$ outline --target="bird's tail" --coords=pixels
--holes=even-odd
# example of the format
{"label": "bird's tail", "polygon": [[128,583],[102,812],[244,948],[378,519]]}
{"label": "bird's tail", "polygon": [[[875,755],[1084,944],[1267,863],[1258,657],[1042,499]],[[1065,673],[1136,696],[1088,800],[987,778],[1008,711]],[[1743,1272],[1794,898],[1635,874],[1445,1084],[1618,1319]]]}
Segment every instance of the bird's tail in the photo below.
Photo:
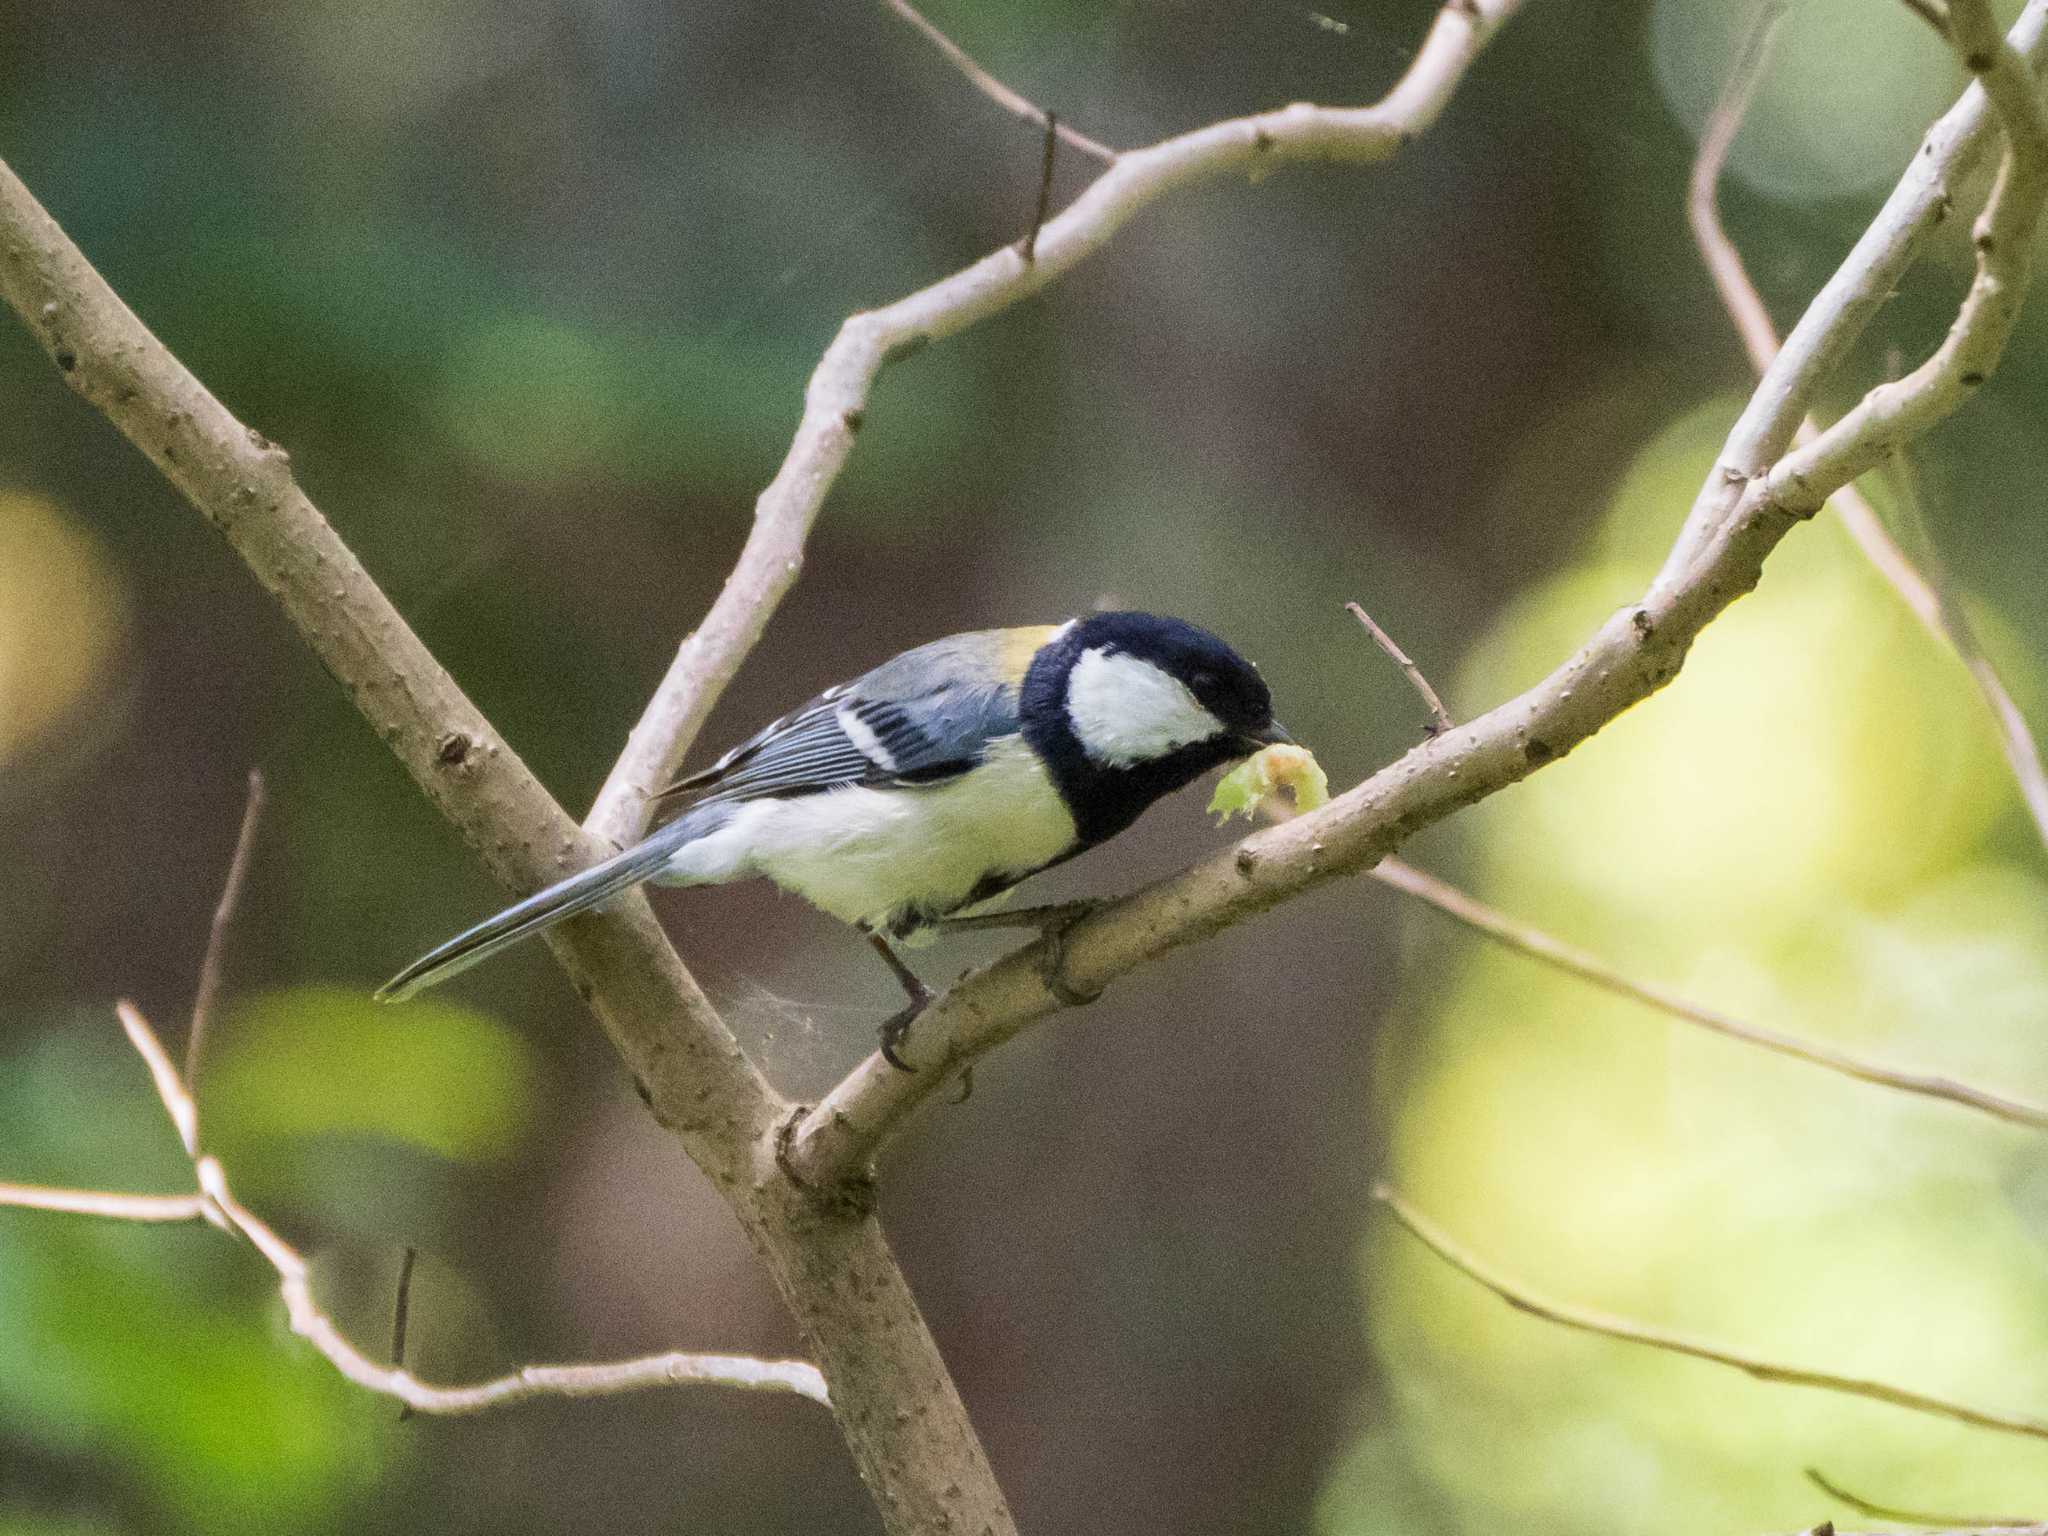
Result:
{"label": "bird's tail", "polygon": [[665,827],[637,845],[546,888],[448,940],[413,962],[376,991],[375,999],[386,1002],[405,1000],[483,961],[503,949],[576,914],[600,904],[655,875],[683,843],[690,841],[697,831],[686,817]]}

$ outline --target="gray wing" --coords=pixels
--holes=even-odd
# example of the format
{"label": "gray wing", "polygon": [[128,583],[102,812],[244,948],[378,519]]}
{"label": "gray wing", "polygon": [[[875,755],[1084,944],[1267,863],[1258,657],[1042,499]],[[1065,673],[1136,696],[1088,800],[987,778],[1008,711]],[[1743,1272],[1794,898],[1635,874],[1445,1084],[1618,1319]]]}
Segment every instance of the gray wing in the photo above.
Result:
{"label": "gray wing", "polygon": [[1019,731],[1016,690],[992,676],[996,638],[977,634],[952,637],[903,654],[854,682],[835,687],[746,740],[708,768],[673,785],[665,794],[708,791],[707,801],[733,801],[807,793],[848,785],[880,786],[937,783],[966,772],[982,761],[990,741]]}

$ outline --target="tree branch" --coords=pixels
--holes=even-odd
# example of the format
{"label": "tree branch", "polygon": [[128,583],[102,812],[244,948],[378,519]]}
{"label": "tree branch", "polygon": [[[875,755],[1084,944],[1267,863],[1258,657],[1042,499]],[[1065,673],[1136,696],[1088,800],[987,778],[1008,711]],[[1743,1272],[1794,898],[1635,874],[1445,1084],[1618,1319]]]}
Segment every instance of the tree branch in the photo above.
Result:
{"label": "tree branch", "polygon": [[185,1051],[184,1080],[196,1085],[210,1019],[220,987],[225,938],[240,899],[266,797],[261,769],[250,769],[244,814],[227,875],[214,913],[196,987]]}
{"label": "tree branch", "polygon": [[[1966,90],[1958,103],[1933,126],[1882,209],[1789,334],[1730,433],[1718,462],[1700,491],[1652,590],[1661,591],[1691,578],[1691,570],[1738,513],[1750,483],[1784,455],[1817,390],[1832,373],[1903,278],[1922,240],[1950,214],[1955,189],[1971,174],[1998,138],[1990,99],[1980,82]],[[2039,6],[2029,3],[2013,28],[2011,44],[2034,71],[2041,66],[2043,29],[2048,20]]]}
{"label": "tree branch", "polygon": [[924,35],[980,92],[1008,112],[1058,138],[1075,149],[1105,163],[1114,164],[1119,152],[1056,120],[1044,110],[987,72],[962,48],[906,0],[884,0],[890,9]]}
{"label": "tree branch", "polygon": [[[1918,569],[1891,534],[1873,504],[1851,482],[1829,500],[1863,554],[1895,590],[1925,630],[1960,658],[1991,714],[2001,748],[2039,835],[2048,844],[2048,773],[2038,744],[2001,676],[1981,647],[1963,609],[1933,575]],[[1690,183],[1687,214],[1703,259],[1756,372],[1766,375],[1779,351],[1779,340],[1768,312],[1720,218],[1717,191],[1727,155],[1765,66],[1771,32],[1784,12],[1781,3],[1765,6],[1702,136]],[[1818,425],[1810,415],[1801,421],[1794,441],[1807,445],[1819,437]],[[1939,35],[1948,36],[1945,8]]]}
{"label": "tree branch", "polygon": [[[529,892],[609,850],[566,816],[427,651],[292,478],[285,453],[235,419],[131,313],[4,163],[0,165],[0,292],[55,361],[67,382],[116,424],[230,542],[425,793],[508,889]],[[1015,1526],[930,1333],[874,1219],[859,1209],[821,1210],[775,1172],[774,1138],[789,1109],[746,1058],[660,930],[644,897],[635,894],[551,930],[548,941],[646,1093],[651,1109],[726,1197],[761,1254],[830,1384],[836,1420],[892,1534],[954,1526],[1008,1536]]]}
{"label": "tree branch", "polygon": [[802,418],[781,469],[756,502],[754,525],[734,571],[702,623],[684,642],[593,805],[585,826],[604,839],[626,842],[644,828],[650,797],[673,778],[687,749],[801,570],[805,540],[852,448],[875,379],[884,363],[923,344],[946,338],[1040,291],[1106,244],[1131,216],[1164,195],[1222,177],[1309,161],[1380,162],[1432,126],[1479,52],[1522,0],[1451,0],[1438,14],[1409,70],[1380,103],[1354,109],[1299,104],[1214,124],[1117,156],[1115,164],[1039,231],[1030,261],[1014,246],[1005,246],[959,272],[881,309],[853,315],[844,323],[809,380]]}
{"label": "tree branch", "polygon": [[1446,1263],[1518,1310],[1560,1326],[1736,1369],[1765,1382],[1809,1388],[1871,1400],[1974,1427],[2039,1439],[2048,1439],[2048,1423],[1984,1410],[1869,1379],[1790,1366],[1627,1319],[1543,1299],[1474,1256],[1384,1184],[1372,1193],[1402,1227]]}
{"label": "tree branch", "polygon": [[[1935,363],[1942,382],[1906,391],[1906,414],[1856,409],[1828,452],[1732,475],[1759,447],[1788,442],[1800,416],[1783,412],[1809,395],[1883,296],[1931,217],[1914,211],[1947,196],[1944,179],[1975,163],[1996,133],[1981,89],[1975,86],[1934,127],[1879,219],[1808,310],[1737,424],[1662,573],[1641,601],[1612,616],[1582,648],[1534,688],[1455,730],[1436,736],[1322,808],[1248,836],[1237,846],[1106,906],[1061,934],[1061,973],[1072,992],[1091,995],[1130,970],[1337,877],[1368,869],[1419,830],[1563,757],[1614,718],[1671,681],[1704,626],[1757,583],[1769,552],[1858,468],[1864,432],[1893,443],[1928,428],[1958,402],[1953,359],[1960,354],[1988,370],[2008,334],[2028,270],[2021,246],[2039,211],[2039,177],[2011,168],[2030,148],[2008,152],[1986,218],[1996,237],[1980,256],[1980,275]],[[1045,979],[1052,948],[1041,940],[968,976],[931,1006],[898,1049],[920,1071],[901,1073],[871,1055],[797,1123],[786,1142],[786,1162],[816,1188],[861,1175],[882,1145],[952,1072],[1063,1006]],[[2048,0],[2030,0],[2013,33],[2030,55],[2040,52]],[[1981,78],[2031,77],[2004,40]],[[1959,33],[1978,36],[1961,15],[1984,0],[1957,5]]]}
{"label": "tree branch", "polygon": [[1834,1483],[1816,1467],[1804,1468],[1804,1474],[1820,1491],[1846,1505],[1858,1513],[1875,1519],[1931,1527],[1963,1528],[2015,1532],[2043,1532],[2048,1530],[2042,1523],[2020,1518],[1980,1517],[1959,1517],[1922,1511],[1913,1511],[1870,1501]]}
{"label": "tree branch", "polygon": [[1662,988],[1631,980],[1594,956],[1483,903],[1471,895],[1395,857],[1385,858],[1370,873],[1373,879],[1422,902],[1511,949],[1614,993],[1701,1028],[1862,1082],[1958,1105],[2029,1129],[2048,1129],[2048,1109],[1940,1076],[1901,1071],[1822,1044],[1746,1023],[1692,1002]]}
{"label": "tree branch", "polygon": [[1431,716],[1430,734],[1435,735],[1455,728],[1455,723],[1436,691],[1419,668],[1392,638],[1367,612],[1361,605],[1354,601],[1345,603],[1345,608],[1356,618],[1386,655],[1399,667],[1422,699]]}
{"label": "tree branch", "polygon": [[115,1010],[131,1044],[147,1065],[159,1098],[194,1169],[199,1192],[185,1195],[123,1195],[0,1184],[0,1204],[139,1222],[203,1220],[250,1243],[277,1272],[290,1326],[357,1386],[397,1399],[414,1411],[440,1415],[468,1415],[542,1396],[603,1396],[684,1383],[701,1383],[752,1390],[792,1392],[830,1406],[824,1380],[815,1367],[800,1361],[676,1352],[618,1362],[527,1366],[505,1376],[469,1386],[443,1387],[423,1382],[406,1370],[371,1361],[346,1338],[313,1298],[307,1261],[266,1223],[234,1198],[219,1160],[199,1150],[197,1105],[188,1086],[148,1022],[132,1004],[122,1001]]}

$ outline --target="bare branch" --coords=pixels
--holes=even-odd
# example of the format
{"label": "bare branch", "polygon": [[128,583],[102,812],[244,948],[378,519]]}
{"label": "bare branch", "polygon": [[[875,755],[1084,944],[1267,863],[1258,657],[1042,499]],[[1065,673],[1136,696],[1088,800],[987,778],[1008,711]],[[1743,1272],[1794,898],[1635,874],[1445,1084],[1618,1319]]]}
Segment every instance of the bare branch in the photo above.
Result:
{"label": "bare branch", "polygon": [[314,1302],[306,1260],[270,1227],[233,1197],[220,1161],[199,1151],[196,1102],[155,1032],[136,1007],[124,1001],[115,1005],[122,1027],[149,1070],[155,1090],[194,1168],[199,1192],[186,1195],[123,1195],[0,1184],[0,1204],[141,1222],[202,1220],[247,1239],[276,1271],[292,1331],[307,1339],[344,1377],[370,1391],[395,1398],[416,1412],[464,1416],[542,1396],[596,1397],[688,1382],[766,1391],[792,1392],[830,1406],[825,1381],[814,1365],[798,1361],[676,1352],[618,1362],[529,1366],[499,1378],[469,1386],[443,1387],[423,1382],[402,1367],[405,1320],[403,1280],[394,1325],[394,1364],[385,1367],[362,1354]]}
{"label": "bare branch", "polygon": [[1782,0],[1768,0],[1758,10],[1733,69],[1703,129],[1690,178],[1687,205],[1689,223],[1703,257],[1758,374],[1766,373],[1778,349],[1778,339],[1766,308],[1745,274],[1740,256],[1721,223],[1717,192],[1724,165],[1768,64],[1775,33],[1787,10]]}
{"label": "bare branch", "polygon": [[970,55],[906,0],[884,0],[889,8],[923,34],[979,91],[1008,112],[1043,129],[1049,135],[1057,131],[1059,137],[1075,149],[1108,164],[1113,164],[1119,153],[1063,123],[1056,125],[1052,114],[1040,108],[984,70]]}
{"label": "bare branch", "polygon": [[[2000,744],[2039,835],[2048,844],[2048,772],[2040,748],[2004,681],[1983,650],[1961,606],[1945,592],[1935,573],[1920,571],[1893,538],[1870,500],[1851,482],[1829,500],[1864,555],[1897,592],[1929,635],[1958,654],[1990,711]],[[1779,340],[1767,310],[1719,216],[1717,188],[1727,155],[1767,59],[1769,40],[1783,7],[1775,3],[1766,6],[1701,140],[1690,183],[1688,217],[1709,273],[1758,374],[1767,374],[1779,352]],[[1819,426],[1809,417],[1800,423],[1795,441],[1805,446],[1819,437]],[[1947,36],[1946,8],[1937,30]]]}
{"label": "bare branch", "polygon": [[[410,1307],[410,1292],[418,1254],[416,1245],[406,1244],[403,1250],[394,1296],[392,1339],[390,1354],[391,1365],[402,1368],[405,1363]],[[410,1416],[413,1410],[406,1405],[401,1407],[399,1416],[401,1420]]]}
{"label": "bare branch", "polygon": [[235,847],[211,924],[208,941],[199,974],[187,1038],[183,1076],[185,1081],[196,1086],[207,1030],[220,987],[224,941],[239,902],[266,796],[262,770],[253,767],[249,772],[247,800]]}
{"label": "bare branch", "polygon": [[[1251,834],[1231,849],[1101,908],[1060,935],[1061,974],[1076,993],[1090,995],[1138,966],[1249,918],[1326,881],[1370,868],[1417,831],[1549,765],[1676,676],[1696,636],[1726,607],[1757,584],[1767,556],[1810,512],[1806,498],[1835,491],[1853,469],[1848,457],[1835,454],[1803,471],[1797,503],[1784,501],[1785,475],[1715,473],[1710,484],[1730,491],[1728,505],[1703,492],[1660,576],[1641,600],[1611,617],[1581,648],[1535,687],[1454,730],[1436,736],[1320,809]],[[882,1145],[954,1070],[1063,1006],[1046,980],[1049,946],[1041,940],[972,973],[935,1002],[897,1050],[922,1071],[902,1073],[871,1055],[802,1117],[784,1140],[785,1162],[816,1190],[861,1177]],[[1722,466],[1749,454],[1784,400],[1803,400],[1816,384],[1809,371],[1831,365],[1840,353],[1837,330],[1855,331],[1890,286],[1895,266],[1927,226],[1912,212],[1925,185],[1929,202],[1947,195],[1942,178],[1975,163],[1996,132],[1975,87],[1936,125],[1877,223],[1810,307],[1723,449]],[[2030,0],[2014,32],[2030,54],[2040,53],[2048,0]],[[1985,305],[1966,299],[1957,330],[1966,334]],[[1942,412],[1924,409],[1914,416],[1915,431],[1931,425]],[[1102,186],[1147,152],[1127,154]],[[2021,203],[2007,199],[2001,225],[2011,224]],[[1051,238],[1080,205],[1047,227]]]}
{"label": "bare branch", "polygon": [[705,720],[796,578],[809,532],[851,450],[875,379],[886,360],[922,344],[946,338],[1042,290],[1107,243],[1131,216],[1161,197],[1205,181],[1308,161],[1384,162],[1436,121],[1480,50],[1519,7],[1523,0],[1451,0],[1438,14],[1407,73],[1381,102],[1361,109],[1300,104],[1211,125],[1117,156],[1115,164],[1042,228],[1030,261],[1012,244],[917,293],[847,320],[810,377],[801,421],[783,465],[756,502],[753,528],[731,577],[701,624],[683,643],[602,788],[585,826],[602,839],[623,844],[645,826],[649,797],[671,780]]}
{"label": "bare branch", "polygon": [[[284,452],[238,422],[123,304],[11,171],[0,164],[0,293],[56,363],[64,379],[138,445],[243,558],[434,805],[460,831],[502,883],[529,892],[609,850],[570,821],[424,647],[294,481]],[[669,945],[644,898],[631,896],[553,929],[548,940],[639,1083],[655,1116],[714,1182],[748,1231],[831,1385],[835,1418],[893,1536],[952,1521],[957,1528],[1012,1536],[1015,1525],[916,1302],[873,1218],[857,1208],[824,1213],[774,1172],[773,1141],[790,1108],[753,1067]]]}
{"label": "bare branch", "polygon": [[1345,606],[1367,630],[1378,645],[1402,670],[1422,698],[1433,719],[1428,732],[1432,735],[1455,729],[1455,722],[1422,672],[1383,628],[1356,602],[1347,602]]}
{"label": "bare branch", "polygon": [[[1829,378],[1902,279],[1922,240],[1948,216],[1956,191],[1997,141],[1990,100],[1980,85],[1966,90],[1958,104],[1932,127],[1881,210],[1794,327],[1731,432],[1652,588],[1660,593],[1691,579],[1694,569],[1743,511],[1750,484],[1786,453],[1820,383]],[[2027,4],[2013,30],[2012,45],[2038,68],[2044,17],[2038,5]],[[1845,484],[1853,475],[1832,464],[1813,483]],[[1945,395],[1936,405],[1953,404]]]}
{"label": "bare branch", "polygon": [[2038,1439],[2048,1439],[2048,1423],[1959,1404],[1875,1380],[1791,1366],[1627,1319],[1544,1299],[1477,1259],[1388,1187],[1380,1185],[1372,1193],[1400,1225],[1446,1263],[1521,1312],[1564,1327],[1736,1369],[1764,1382],[1808,1388],[1871,1400],[1974,1427]]}
{"label": "bare branch", "polygon": [[1828,496],[1943,419],[1990,378],[2009,339],[2030,279],[2033,238],[2048,185],[2048,126],[2032,71],[1998,30],[1987,0],[1954,0],[1949,9],[1952,42],[1994,107],[2008,142],[1987,205],[1975,226],[1976,274],[1955,323],[1934,355],[1906,377],[1871,389],[1858,404],[1809,443],[1795,448],[1768,471],[1769,494],[1780,507],[1796,514],[1817,512]]}
{"label": "bare branch", "polygon": [[204,1198],[197,1194],[132,1194],[47,1187],[0,1182],[0,1206],[48,1211],[143,1223],[172,1223],[204,1219],[208,1213]]}
{"label": "bare branch", "polygon": [[1419,900],[1500,943],[1601,988],[1710,1031],[1866,1083],[1962,1106],[2029,1129],[2048,1129],[2048,1110],[1943,1077],[1894,1069],[1835,1048],[1736,1020],[1655,986],[1631,980],[1593,956],[1489,906],[1469,894],[1397,858],[1388,857],[1370,872],[1374,880]]}
{"label": "bare branch", "polygon": [[1031,224],[1019,248],[1023,259],[1028,263],[1035,261],[1037,238],[1049,212],[1057,147],[1056,120],[1048,113],[1041,160],[1041,169]]}
{"label": "bare branch", "polygon": [[2048,1532],[2048,1525],[2023,1518],[1981,1517],[1962,1517],[1911,1511],[1876,1503],[1861,1497],[1833,1482],[1816,1467],[1806,1467],[1803,1473],[1821,1492],[1847,1505],[1858,1513],[1879,1520],[1933,1527],[1962,1528],[2011,1532]]}

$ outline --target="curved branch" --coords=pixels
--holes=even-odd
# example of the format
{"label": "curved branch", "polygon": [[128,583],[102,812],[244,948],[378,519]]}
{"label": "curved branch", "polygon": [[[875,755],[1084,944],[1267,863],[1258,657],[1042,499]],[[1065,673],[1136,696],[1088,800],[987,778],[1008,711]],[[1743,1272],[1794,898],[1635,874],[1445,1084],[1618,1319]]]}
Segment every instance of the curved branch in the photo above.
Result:
{"label": "curved branch", "polygon": [[731,576],[700,626],[686,638],[601,790],[585,825],[602,838],[624,843],[644,828],[650,796],[672,779],[691,743],[800,572],[806,538],[852,448],[876,375],[890,358],[956,333],[1038,292],[1106,244],[1131,216],[1168,193],[1234,173],[1258,174],[1292,162],[1324,160],[1364,163],[1386,160],[1435,122],[1480,50],[1522,0],[1451,0],[1437,16],[1411,68],[1380,103],[1358,109],[1301,104],[1207,126],[1140,149],[1127,150],[1067,208],[1040,229],[1030,258],[1008,245],[963,270],[886,307],[851,316],[825,351],[807,386],[804,412],[787,457],[756,503],[753,528]]}
{"label": "curved branch", "polygon": [[[1433,738],[1321,809],[1249,835],[1236,847],[1112,903],[1062,935],[1061,993],[1090,995],[1136,967],[1333,879],[1367,869],[1416,832],[1556,760],[1675,677],[1694,639],[1713,618],[1759,582],[1764,561],[1780,540],[1856,472],[1864,439],[1851,432],[1825,457],[1794,455],[1770,471],[1725,480],[1733,499],[1727,515],[1710,521],[1696,554],[1682,562],[1683,580],[1660,577],[1639,603],[1613,615],[1581,649],[1535,687],[1471,722]],[[904,1074],[871,1055],[798,1122],[787,1139],[785,1159],[799,1177],[819,1189],[862,1174],[880,1147],[953,1071],[1064,1006],[1046,978],[1054,947],[1042,940],[969,975],[926,1011],[899,1052],[922,1070]],[[1948,340],[1931,364],[1948,383],[1909,391],[1905,413],[1851,412],[1862,430],[1895,442],[1931,426],[1958,403],[1953,357],[1989,369],[2010,329],[2027,274],[2021,238],[2039,218],[2041,179],[2012,166],[2030,150],[2008,152],[1985,220],[1999,234]],[[1853,329],[1881,297],[1863,285],[1888,279],[1886,261],[1871,261],[1868,236],[1823,291],[1777,360],[1756,399],[1804,399],[1840,348],[1828,325]],[[1930,163],[1953,169],[1974,162],[1995,133],[1975,86],[1933,129],[1893,203],[1920,184]],[[2014,34],[2030,54],[2040,51],[2048,0],[2030,0]],[[1755,399],[1723,451],[1727,465],[1758,406]],[[2002,55],[1996,71],[2026,75],[2017,54]],[[1959,0],[1957,12],[1982,7],[1984,0]]]}
{"label": "curved branch", "polygon": [[[1747,482],[1785,454],[1821,383],[1832,373],[1901,281],[1922,240],[1948,217],[1955,190],[1975,169],[1997,138],[1991,100],[1981,84],[1974,84],[1932,128],[1879,213],[1786,338],[1729,435],[1719,461],[1701,489],[1656,581],[1658,590],[1689,579],[1691,568],[1735,512]],[[2011,31],[2010,45],[2033,72],[2042,66],[2042,35],[2048,19],[2039,5],[2028,4]]]}
{"label": "curved branch", "polygon": [[1646,1324],[1540,1298],[1520,1284],[1486,1265],[1383,1184],[1372,1193],[1404,1229],[1442,1260],[1519,1311],[1554,1324],[1739,1370],[1763,1382],[1809,1388],[1870,1400],[1977,1428],[2048,1440],[2048,1422],[1976,1408],[1879,1381],[1786,1365]]}
{"label": "curved branch", "polygon": [[1004,110],[1056,136],[1061,142],[1106,164],[1114,164],[1118,152],[1057,119],[989,73],[958,44],[907,0],[884,0],[888,7],[927,38],[978,90]]}
{"label": "curved branch", "polygon": [[1894,1068],[1817,1041],[1750,1024],[1688,1000],[1667,989],[1633,980],[1593,955],[1482,902],[1466,892],[1391,855],[1369,871],[1372,879],[1426,904],[1503,945],[1595,986],[1706,1030],[1865,1083],[1968,1108],[2004,1122],[2036,1130],[2048,1130],[2048,1109],[1942,1076]]}
{"label": "curved branch", "polygon": [[152,1027],[133,1005],[122,1001],[115,1009],[125,1033],[149,1069],[157,1095],[194,1169],[198,1190],[180,1195],[129,1195],[0,1183],[0,1205],[146,1223],[202,1220],[248,1241],[276,1272],[291,1329],[312,1344],[346,1379],[367,1390],[395,1398],[417,1412],[440,1415],[469,1415],[544,1396],[593,1397],[688,1383],[712,1384],[748,1390],[792,1392],[830,1406],[823,1376],[807,1362],[733,1355],[675,1352],[614,1362],[527,1366],[497,1379],[450,1388],[423,1382],[408,1370],[370,1360],[347,1338],[314,1299],[308,1266],[302,1255],[231,1194],[222,1165],[213,1156],[199,1152],[197,1107],[188,1079],[180,1074]]}
{"label": "curved branch", "polygon": [[[0,292],[54,360],[68,383],[109,417],[230,542],[426,794],[507,888],[528,892],[608,850],[565,815],[428,652],[293,479],[285,453],[235,419],[123,304],[7,166],[0,164]],[[892,1533],[953,1527],[1008,1536],[1015,1526],[930,1333],[874,1219],[857,1210],[820,1212],[774,1173],[773,1138],[789,1109],[748,1061],[663,934],[642,895],[551,929],[548,941],[640,1084],[659,1123],[673,1132],[739,1215],[830,1382],[836,1419]]]}
{"label": "curved branch", "polygon": [[[2048,767],[2023,714],[1999,672],[1982,647],[1962,607],[1942,586],[1939,558],[1930,558],[1927,573],[1916,566],[1893,536],[1873,504],[1854,483],[1844,486],[1829,502],[1867,560],[1893,588],[1929,636],[1958,655],[1988,709],[2004,755],[2038,835],[2048,844]],[[1701,139],[1689,187],[1688,216],[1705,265],[1757,374],[1767,374],[1781,345],[1769,313],[1720,217],[1717,193],[1724,162],[1763,69],[1771,33],[1784,10],[1776,0],[1764,9]],[[1802,446],[1819,437],[1819,427],[1810,415],[1801,421],[1795,439]],[[1939,33],[1948,36],[1946,7]]]}

